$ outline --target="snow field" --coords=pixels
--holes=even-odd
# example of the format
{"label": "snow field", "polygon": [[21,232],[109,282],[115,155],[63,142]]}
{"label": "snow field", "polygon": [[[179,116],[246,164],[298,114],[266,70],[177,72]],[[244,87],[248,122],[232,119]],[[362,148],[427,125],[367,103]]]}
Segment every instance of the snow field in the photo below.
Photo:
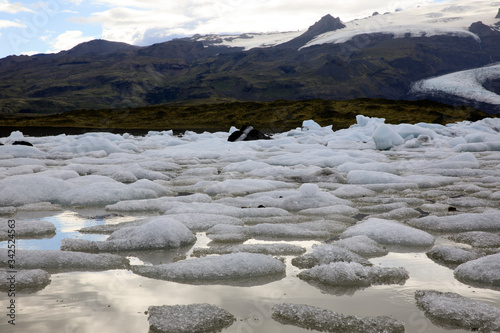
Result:
{"label": "snow field", "polygon": [[[0,210],[15,218],[16,212],[47,211],[57,212],[82,208],[97,208],[137,217],[133,222],[86,226],[77,237],[63,239],[61,249],[66,251],[19,250],[17,260],[20,268],[56,271],[127,269],[143,277],[192,284],[260,285],[283,279],[288,269],[298,273],[287,278],[304,280],[321,291],[341,295],[379,284],[403,284],[411,277],[404,267],[373,266],[370,258],[382,257],[391,252],[425,252],[438,263],[454,269],[456,279],[483,288],[497,289],[500,276],[497,266],[500,198],[499,154],[495,147],[500,144],[500,120],[492,119],[446,125],[426,124],[387,124],[381,119],[358,116],[356,125],[337,132],[308,120],[303,127],[273,135],[273,140],[232,143],[226,142],[228,133],[187,133],[176,137],[170,132],[151,132],[144,137],[98,133],[80,135],[33,138],[34,147],[3,146],[5,155],[0,155]],[[125,254],[133,256],[149,251],[174,251],[191,246],[186,257],[179,261],[153,265],[146,261],[130,266]],[[20,237],[43,237],[54,233],[54,226],[43,220],[24,221],[18,218]],[[110,234],[106,241],[86,240],[87,233]],[[339,318],[340,325],[353,322],[363,328],[363,322]],[[311,311],[311,317],[321,323],[321,310]],[[290,244],[298,240],[311,243],[307,248]],[[296,318],[291,321],[299,327],[304,319]],[[310,313],[297,305],[296,311]],[[387,319],[376,319],[377,323],[387,323]],[[6,262],[3,258],[0,266],[6,268]],[[449,242],[468,244],[459,246]]]}

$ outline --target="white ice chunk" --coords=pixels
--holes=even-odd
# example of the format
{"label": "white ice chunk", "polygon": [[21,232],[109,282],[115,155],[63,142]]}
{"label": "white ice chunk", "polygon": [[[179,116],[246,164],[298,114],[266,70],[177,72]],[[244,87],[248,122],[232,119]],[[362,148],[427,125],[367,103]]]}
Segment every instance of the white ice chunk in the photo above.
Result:
{"label": "white ice chunk", "polygon": [[222,182],[218,183],[207,188],[205,192],[212,196],[220,195],[222,194],[227,196],[234,195],[246,195],[251,193],[260,192],[293,187],[293,185],[291,184],[279,181],[260,179],[227,179]]}
{"label": "white ice chunk", "polygon": [[[97,270],[120,269],[128,267],[128,259],[120,256],[109,254],[94,254],[53,250],[16,250],[16,268],[36,268],[67,271],[76,270],[84,270],[92,271]],[[0,267],[7,267],[9,258],[7,250],[0,252]]]}
{"label": "white ice chunk", "polygon": [[404,284],[409,277],[409,273],[403,267],[384,267],[378,266],[370,267],[364,266],[358,263],[335,262],[327,265],[316,266],[308,270],[304,270],[298,274],[298,277],[307,281],[316,281],[326,285],[346,287],[350,286],[357,287],[367,287],[371,285],[388,284]]}
{"label": "white ice chunk", "polygon": [[296,245],[285,243],[268,243],[264,244],[243,244],[231,246],[216,247],[204,248],[195,248],[192,255],[197,257],[202,256],[213,254],[226,254],[239,252],[258,253],[269,255],[283,256],[286,255],[299,255],[305,253],[306,249],[302,247]]}
{"label": "white ice chunk", "polygon": [[493,287],[497,288],[500,287],[500,253],[489,255],[475,260],[469,261],[457,267],[454,272],[456,278],[461,281],[468,283],[477,284],[486,287]]}
{"label": "white ice chunk", "polygon": [[315,208],[311,208],[300,210],[297,214],[308,215],[320,215],[325,216],[334,215],[353,216],[359,213],[359,210],[350,206],[344,205],[331,205],[331,206]]}
{"label": "white ice chunk", "polygon": [[189,229],[193,231],[205,231],[210,228],[214,226],[219,224],[238,225],[242,226],[245,223],[239,218],[223,215],[212,214],[192,213],[185,214],[175,214],[168,216],[182,223]]}
{"label": "white ice chunk", "polygon": [[426,315],[432,319],[434,323],[449,329],[455,329],[459,328],[468,330],[485,332],[498,331],[500,328],[500,309],[479,301],[464,297],[458,294],[449,292],[446,293],[432,290],[420,290],[415,293],[415,297],[418,307],[425,311]]}
{"label": "white ice chunk", "polygon": [[361,256],[366,257],[377,257],[386,255],[389,251],[387,249],[375,241],[363,235],[358,235],[360,236],[356,236],[339,240],[334,242],[333,244],[351,251]]}
{"label": "white ice chunk", "polygon": [[4,157],[21,158],[44,158],[48,155],[35,147],[20,145],[6,145],[4,146],[0,146],[0,156]]}
{"label": "white ice chunk", "polygon": [[372,137],[376,144],[376,148],[380,150],[387,150],[404,143],[404,139],[395,131],[388,125],[384,124],[380,124],[374,132]]}
{"label": "white ice chunk", "polygon": [[375,218],[371,218],[367,220],[349,228],[342,233],[341,237],[346,238],[360,235],[364,235],[381,244],[392,245],[416,247],[424,247],[433,245],[435,240],[433,236],[426,232],[402,224],[397,222]]}
{"label": "white ice chunk", "polygon": [[405,332],[405,327],[402,323],[390,317],[385,316],[360,318],[356,316],[340,314],[329,310],[308,305],[302,304],[290,304],[284,303],[275,305],[272,307],[272,318],[282,324],[295,326],[310,330],[333,332],[368,333],[377,333],[382,332],[401,333]]}
{"label": "white ice chunk", "polygon": [[243,242],[251,237],[249,230],[249,228],[241,226],[229,225],[219,224],[209,229],[206,233],[207,237],[208,237],[214,241],[219,242],[229,243],[234,242]]}
{"label": "white ice chunk", "polygon": [[492,230],[490,231],[500,230],[500,226],[498,222],[499,211],[492,210],[482,213],[466,213],[454,215],[440,216],[431,216],[431,215],[421,218],[409,220],[407,223],[415,227],[429,230],[449,232],[476,231],[481,231]]}
{"label": "white ice chunk", "polygon": [[[55,235],[56,227],[51,222],[39,220],[17,220],[17,218],[11,228],[9,225],[8,221],[6,220],[0,224],[0,240],[7,240],[9,235],[11,235],[15,238],[25,238],[43,236],[51,235]],[[10,230],[14,230],[16,234],[9,234],[8,231]]]}
{"label": "white ice chunk", "polygon": [[198,193],[192,195],[173,197],[165,197],[149,199],[131,200],[121,201],[111,205],[105,206],[106,210],[114,211],[127,212],[142,212],[159,211],[163,210],[164,206],[169,203],[176,202],[191,203],[195,202],[206,203],[210,203],[212,200],[209,195]]}
{"label": "white ice chunk", "polygon": [[449,236],[450,239],[456,242],[465,243],[470,245],[474,247],[484,248],[491,247],[500,247],[500,237],[499,235],[487,232],[475,231],[471,231]]}
{"label": "white ice chunk", "polygon": [[272,238],[291,238],[302,239],[306,238],[313,239],[326,239],[345,230],[346,226],[344,223],[332,221],[326,221],[318,221],[289,224],[285,223],[285,224],[278,223],[274,224],[270,223],[263,223],[248,227],[250,234],[255,237]]}
{"label": "white ice chunk", "polygon": [[133,266],[132,270],[137,274],[153,278],[179,282],[198,283],[240,279],[247,279],[257,277],[273,275],[281,275],[285,273],[286,265],[279,260],[267,255],[242,252],[217,256],[212,256],[179,261],[174,263],[151,266]]}
{"label": "white ice chunk", "polygon": [[348,205],[352,204],[351,202],[343,199],[338,198],[328,192],[320,191],[318,186],[315,184],[303,184],[299,189],[299,194],[288,197],[283,200],[279,207],[288,210],[299,210],[337,205]]}
{"label": "white ice chunk", "polygon": [[438,262],[442,263],[446,265],[458,265],[471,260],[477,259],[478,255],[471,251],[464,249],[452,246],[437,246],[425,254],[428,256],[428,257]]}
{"label": "white ice chunk", "polygon": [[327,264],[334,262],[353,262],[368,266],[372,265],[370,262],[357,254],[346,249],[332,244],[324,244],[313,246],[313,252],[292,259],[292,264],[297,267],[302,268],[311,268],[315,266]]}
{"label": "white ice chunk", "polygon": [[148,309],[148,319],[151,329],[156,332],[171,333],[215,332],[218,332],[227,327],[231,326],[236,319],[232,314],[219,307],[204,303],[206,304],[197,304],[166,306],[150,306]]}
{"label": "white ice chunk", "polygon": [[58,146],[49,151],[50,154],[64,153],[79,154],[83,154],[91,152],[95,152],[104,151],[108,155],[113,153],[122,152],[126,151],[119,147],[113,142],[101,135],[97,136],[92,135],[92,133],[89,133],[75,139],[70,142]]}
{"label": "white ice chunk", "polygon": [[68,251],[104,251],[102,252],[133,250],[162,249],[177,248],[181,246],[191,244],[196,241],[196,236],[182,223],[174,219],[167,217],[159,217],[140,225],[121,228],[112,233],[106,241],[89,241],[78,239],[63,239],[61,249]]}
{"label": "white ice chunk", "polygon": [[376,192],[362,186],[356,185],[345,185],[331,192],[336,196],[342,198],[351,199],[363,197],[372,197],[376,195]]}
{"label": "white ice chunk", "polygon": [[33,291],[37,291],[41,290],[47,286],[50,282],[50,274],[45,271],[40,269],[26,270],[17,270],[13,272],[9,270],[0,269],[0,290],[3,291],[10,290],[28,292]]}
{"label": "white ice chunk", "polygon": [[20,176],[13,176],[0,181],[0,206],[20,206],[26,204],[40,202],[57,202],[60,198],[60,193],[71,190],[71,185],[60,179],[35,175],[22,175]]}
{"label": "white ice chunk", "polygon": [[347,178],[347,182],[350,184],[379,184],[398,183],[402,183],[409,182],[405,178],[391,173],[376,171],[357,170],[353,170],[348,173]]}

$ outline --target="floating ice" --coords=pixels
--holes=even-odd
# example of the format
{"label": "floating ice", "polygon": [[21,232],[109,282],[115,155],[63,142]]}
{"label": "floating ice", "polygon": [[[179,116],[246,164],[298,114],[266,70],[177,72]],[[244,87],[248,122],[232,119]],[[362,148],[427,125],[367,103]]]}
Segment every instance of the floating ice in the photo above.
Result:
{"label": "floating ice", "polygon": [[72,189],[71,185],[64,180],[36,175],[20,175],[18,176],[12,176],[4,180],[0,181],[0,206],[20,206],[26,204],[40,202],[57,202],[60,198],[61,193]]}
{"label": "floating ice", "polygon": [[239,208],[217,203],[213,203],[195,202],[191,203],[175,202],[164,203],[162,210],[164,214],[175,214],[198,213],[211,214],[224,215],[241,218],[248,217],[260,217],[281,216],[292,215],[284,209],[270,207],[268,208]]}
{"label": "floating ice", "polygon": [[214,226],[219,224],[238,225],[242,226],[245,223],[239,218],[229,216],[213,214],[191,213],[186,214],[175,214],[168,216],[182,223],[189,229],[193,231],[205,231]]}
{"label": "floating ice", "polygon": [[440,263],[447,265],[458,265],[471,260],[477,259],[478,255],[471,251],[464,249],[452,246],[437,246],[433,248],[433,249],[426,253],[428,257]]}
{"label": "floating ice", "polygon": [[302,304],[292,304],[284,303],[275,305],[272,307],[272,318],[277,321],[283,324],[297,326],[305,329],[327,332],[375,333],[383,332],[390,333],[400,333],[405,332],[404,324],[390,317],[385,316],[360,318],[356,316],[340,314],[329,310],[308,305]]}
{"label": "floating ice", "polygon": [[151,199],[131,200],[121,201],[111,205],[107,205],[105,208],[110,211],[131,212],[141,212],[139,211],[147,212],[156,211],[158,212],[164,209],[164,205],[173,202],[194,203],[192,202],[208,203],[213,200],[206,194],[197,193],[192,195],[173,197],[164,197]]}
{"label": "floating ice", "polygon": [[0,269],[0,290],[4,291],[6,290],[10,290],[26,292],[35,292],[44,289],[50,282],[50,274],[45,271],[40,269],[24,270],[17,270],[14,272],[2,269]]}
{"label": "floating ice", "polygon": [[467,283],[487,287],[500,288],[500,253],[490,255],[464,263],[457,267],[454,272],[456,278],[461,281]]}
{"label": "floating ice", "polygon": [[148,277],[159,279],[179,282],[200,284],[207,283],[222,283],[240,279],[248,279],[269,276],[281,276],[285,274],[286,266],[283,262],[270,256],[262,254],[246,253],[235,253],[216,256],[212,256],[185,260],[173,263],[153,266],[133,266],[132,269],[134,273]]}
{"label": "floating ice", "polygon": [[408,271],[401,267],[382,267],[378,266],[370,267],[364,266],[358,263],[335,262],[325,265],[316,266],[308,270],[305,270],[299,273],[298,277],[307,281],[316,281],[326,285],[344,287],[367,287],[371,285],[390,284],[404,284],[409,277]]}
{"label": "floating ice", "polygon": [[487,232],[475,231],[471,231],[449,236],[450,239],[457,242],[468,244],[474,247],[484,248],[491,247],[500,247],[500,237],[499,235]]}
{"label": "floating ice", "polygon": [[334,215],[353,216],[359,213],[359,210],[350,206],[346,205],[331,205],[331,206],[315,208],[310,208],[304,209],[299,211],[298,214],[307,215],[313,215],[329,216]]}
{"label": "floating ice", "polygon": [[377,257],[386,255],[388,253],[387,249],[375,241],[363,235],[358,235],[360,236],[356,236],[339,240],[334,242],[333,244],[339,247],[344,248],[357,254],[364,257]]}
{"label": "floating ice", "polygon": [[204,191],[211,196],[222,195],[228,196],[231,195],[246,195],[252,193],[265,191],[286,188],[290,188],[294,185],[284,182],[271,180],[257,179],[229,179],[209,187]]}
{"label": "floating ice", "polygon": [[415,247],[424,247],[434,245],[435,238],[426,232],[392,221],[375,218],[371,218],[362,222],[361,222],[354,226],[350,227],[342,233],[341,237],[346,238],[360,235],[364,235],[381,244]]}
{"label": "floating ice", "polygon": [[428,216],[416,219],[409,220],[408,224],[418,228],[437,231],[450,232],[475,231],[484,231],[489,230],[491,231],[500,230],[500,225],[498,222],[499,211],[493,210],[482,213],[466,213],[454,215],[440,216]]}
{"label": "floating ice", "polygon": [[161,249],[177,248],[181,246],[191,244],[196,241],[196,236],[182,223],[174,219],[167,217],[159,217],[141,225],[121,228],[112,233],[106,241],[90,241],[78,239],[63,239],[61,249],[67,251],[83,251],[94,252],[99,251],[106,252],[132,250]]}
{"label": "floating ice", "polygon": [[404,139],[395,131],[388,125],[384,124],[380,124],[374,132],[372,137],[376,145],[376,149],[383,150],[389,149],[404,143]]}
{"label": "floating ice", "polygon": [[347,178],[347,182],[350,184],[377,184],[404,183],[409,182],[405,178],[391,173],[377,171],[357,170],[353,170],[348,173]]}
{"label": "floating ice", "polygon": [[226,254],[239,252],[258,253],[269,255],[283,256],[286,255],[299,255],[305,253],[306,249],[302,247],[296,245],[284,243],[273,243],[269,244],[243,244],[232,246],[217,247],[203,248],[195,248],[192,255],[197,257],[204,256],[212,254]]}
{"label": "floating ice", "polygon": [[311,268],[315,266],[327,264],[334,262],[353,262],[368,266],[372,265],[369,261],[351,251],[332,244],[313,245],[313,252],[292,259],[292,264],[297,267],[302,268]]}
{"label": "floating ice", "polygon": [[345,230],[346,226],[344,223],[339,222],[322,220],[323,221],[318,221],[289,224],[282,224],[278,223],[274,224],[266,223],[257,224],[248,228],[251,235],[255,237],[276,238],[319,239],[325,239],[330,237]]}
{"label": "floating ice", "polygon": [[[93,271],[128,268],[128,259],[120,256],[109,254],[94,254],[53,250],[16,250],[16,268],[27,269],[38,268],[46,270],[68,271],[77,270]],[[8,261],[9,260],[7,250],[0,252],[0,267],[7,267]]]}
{"label": "floating ice", "polygon": [[464,297],[458,294],[450,292],[446,293],[430,290],[420,290],[415,293],[416,303],[433,322],[448,329],[455,329],[459,328],[474,331],[488,332],[500,330],[500,309],[479,301]]}
{"label": "floating ice", "polygon": [[0,240],[7,240],[9,235],[8,231],[13,229],[15,232],[14,238],[20,239],[21,238],[26,238],[44,236],[55,235],[56,227],[51,222],[38,220],[34,220],[30,221],[26,220],[15,220],[15,224],[14,228],[9,228],[7,221],[6,221],[0,225]]}
{"label": "floating ice", "polygon": [[48,155],[35,147],[26,146],[20,145],[7,145],[3,146],[0,146],[0,156],[4,157],[21,158],[44,158]]}
{"label": "floating ice", "polygon": [[204,303],[206,304],[197,304],[166,306],[150,306],[148,309],[148,319],[151,329],[156,332],[169,333],[220,332],[223,329],[232,325],[237,320],[234,316],[225,310],[219,307]]}
{"label": "floating ice", "polygon": [[208,237],[214,241],[219,242],[229,243],[234,242],[242,242],[247,240],[251,237],[249,228],[243,226],[227,225],[220,224],[213,227],[206,231],[207,238]]}

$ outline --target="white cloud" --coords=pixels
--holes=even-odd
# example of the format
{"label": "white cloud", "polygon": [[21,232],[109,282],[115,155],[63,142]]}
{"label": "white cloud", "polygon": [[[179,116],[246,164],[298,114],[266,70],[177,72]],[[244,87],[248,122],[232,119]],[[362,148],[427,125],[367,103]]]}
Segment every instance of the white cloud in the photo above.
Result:
{"label": "white cloud", "polygon": [[54,53],[65,50],[68,50],[81,43],[89,41],[95,39],[95,37],[89,36],[84,36],[83,31],[67,31],[57,36],[54,40],[49,42],[52,48],[52,49],[46,52],[50,53]]}
{"label": "white cloud", "polygon": [[8,0],[0,0],[0,12],[3,12],[13,14],[20,12],[34,12],[30,9],[25,7],[20,3],[18,2],[14,3],[11,3],[10,4]]}
{"label": "white cloud", "polygon": [[14,27],[21,28],[25,26],[23,23],[15,21],[4,20],[0,20],[0,29],[5,28],[10,28]]}

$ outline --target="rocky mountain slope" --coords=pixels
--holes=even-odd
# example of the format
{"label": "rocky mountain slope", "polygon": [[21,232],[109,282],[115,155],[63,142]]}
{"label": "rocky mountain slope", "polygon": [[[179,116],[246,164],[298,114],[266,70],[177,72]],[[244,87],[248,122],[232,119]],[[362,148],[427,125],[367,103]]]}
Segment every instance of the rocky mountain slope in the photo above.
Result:
{"label": "rocky mountain slope", "polygon": [[[213,101],[266,101],[277,100],[380,98],[397,99],[417,99],[428,98],[451,104],[468,104],[491,113],[500,112],[499,105],[439,92],[439,90],[415,92],[412,88],[416,82],[456,72],[488,66],[500,61],[500,32],[496,17],[499,6],[486,1],[462,2],[453,1],[429,6],[412,11],[378,14],[366,19],[343,23],[340,19],[327,15],[303,32],[264,34],[248,34],[236,36],[197,36],[141,47],[101,40],[94,40],[56,54],[41,54],[33,56],[12,56],[0,60],[0,113],[52,113],[77,109],[103,109],[124,108],[194,100]],[[478,87],[498,94],[497,82],[500,78],[493,71]]]}

